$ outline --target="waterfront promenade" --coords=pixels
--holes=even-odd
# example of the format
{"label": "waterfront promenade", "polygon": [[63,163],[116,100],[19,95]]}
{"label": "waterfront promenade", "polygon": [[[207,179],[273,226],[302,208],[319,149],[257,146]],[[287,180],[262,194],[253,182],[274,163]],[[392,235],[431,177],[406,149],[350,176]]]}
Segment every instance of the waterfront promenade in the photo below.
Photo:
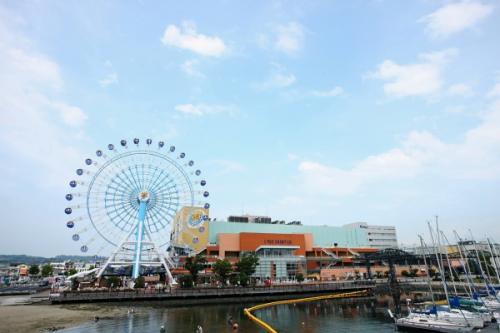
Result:
{"label": "waterfront promenade", "polygon": [[219,302],[221,298],[236,298],[240,300],[243,298],[249,298],[262,299],[268,297],[272,297],[299,294],[310,294],[327,293],[341,291],[372,290],[375,286],[375,281],[363,280],[351,281],[320,283],[310,283],[247,287],[230,287],[218,288],[214,287],[182,288],[174,288],[163,290],[150,290],[146,289],[134,290],[84,291],[64,291],[50,294],[49,299],[52,303],[106,302],[121,301],[136,301],[151,300],[174,301],[197,300],[197,301],[215,299]]}
{"label": "waterfront promenade", "polygon": [[[373,295],[386,295],[390,293],[391,287],[386,279],[379,279],[375,280],[360,280],[294,284],[279,284],[268,286],[242,287],[209,287],[201,286],[194,288],[185,288],[175,287],[163,289],[133,289],[119,290],[115,289],[50,292],[49,301],[54,304],[61,303],[111,302],[120,301],[149,301],[154,300],[167,301],[173,304],[184,304],[192,302],[201,303],[220,303],[221,299],[229,301],[262,301],[270,299],[277,299],[289,295],[322,294],[343,291],[367,290]],[[401,293],[428,293],[428,284],[425,279],[418,278],[416,279],[398,279],[398,287]],[[442,293],[442,282],[432,281],[434,292]],[[456,287],[459,294],[465,294],[466,283],[456,283]],[[484,287],[480,283],[477,287]]]}

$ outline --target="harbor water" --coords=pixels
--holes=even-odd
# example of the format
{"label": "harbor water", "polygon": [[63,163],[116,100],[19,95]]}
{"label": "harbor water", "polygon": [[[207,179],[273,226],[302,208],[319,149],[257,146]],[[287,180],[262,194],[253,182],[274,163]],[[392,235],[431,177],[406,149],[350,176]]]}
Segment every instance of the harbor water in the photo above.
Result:
{"label": "harbor water", "polygon": [[[198,325],[202,326],[204,333],[221,332],[233,333],[238,332],[266,332],[243,315],[243,308],[252,305],[228,304],[226,305],[206,305],[179,307],[163,307],[158,305],[150,306],[143,305],[135,307],[133,311],[124,310],[124,315],[111,318],[101,318],[96,322],[89,323],[76,327],[65,329],[59,332],[75,333],[159,333],[162,325],[166,332],[195,332]],[[376,309],[373,305],[364,303],[350,304],[340,304],[333,301],[317,301],[319,302],[285,305],[281,305],[256,311],[256,315],[269,324],[279,332],[336,333],[365,333],[394,332],[394,326],[384,313],[384,309]],[[239,324],[239,330],[233,330],[230,326],[229,319]]]}

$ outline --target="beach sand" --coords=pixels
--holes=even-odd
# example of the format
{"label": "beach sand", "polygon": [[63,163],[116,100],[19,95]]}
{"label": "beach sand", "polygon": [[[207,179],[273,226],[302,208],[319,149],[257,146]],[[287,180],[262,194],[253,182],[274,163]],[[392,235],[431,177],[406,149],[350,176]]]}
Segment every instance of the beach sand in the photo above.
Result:
{"label": "beach sand", "polygon": [[0,306],[0,333],[14,333],[18,332],[29,333],[47,332],[56,329],[61,329],[75,326],[93,321],[95,317],[106,318],[118,316],[126,314],[127,309],[122,307],[108,306],[98,306],[91,304],[67,305],[48,305],[18,305]]}

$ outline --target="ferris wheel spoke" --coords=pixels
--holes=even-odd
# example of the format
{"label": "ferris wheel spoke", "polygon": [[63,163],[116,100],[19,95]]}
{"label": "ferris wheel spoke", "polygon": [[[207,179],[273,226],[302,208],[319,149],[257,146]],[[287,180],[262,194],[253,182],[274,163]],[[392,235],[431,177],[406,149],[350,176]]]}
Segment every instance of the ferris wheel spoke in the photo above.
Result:
{"label": "ferris wheel spoke", "polygon": [[166,205],[170,206],[178,201],[178,198],[176,197],[163,197],[158,200],[159,207],[160,206],[166,206]]}
{"label": "ferris wheel spoke", "polygon": [[[159,230],[157,226],[157,221],[153,220],[153,218],[152,214],[147,216],[146,215],[146,219],[145,223],[147,227],[150,234],[156,232],[160,231]],[[156,230],[152,230],[152,226],[154,226]]]}
{"label": "ferris wheel spoke", "polygon": [[159,207],[157,210],[158,213],[163,212],[164,214],[165,215],[161,214],[161,216],[167,215],[165,216],[169,216],[172,220],[175,216],[175,214],[171,214],[167,212],[171,211],[175,212],[177,210],[173,210],[162,208],[164,207]]}
{"label": "ferris wheel spoke", "polygon": [[[163,188],[159,191],[157,192],[159,197],[168,197],[174,194],[178,194],[179,192],[176,185],[174,185],[169,187]],[[171,191],[174,190],[175,188],[175,191]]]}
{"label": "ferris wheel spoke", "polygon": [[121,222],[115,223],[116,219],[119,219],[119,221],[123,221],[127,216],[130,219],[136,215],[136,212],[132,209],[129,207],[124,206],[126,205],[121,205],[120,209],[119,210],[116,206],[114,210],[108,212],[108,214],[110,218],[115,224],[119,225],[120,223]]}
{"label": "ferris wheel spoke", "polygon": [[[153,172],[148,174],[149,177],[148,178],[147,186],[144,187],[151,190],[151,186],[153,178],[155,178],[156,175],[159,169],[156,165]],[[161,175],[161,172],[160,173]]]}
{"label": "ferris wheel spoke", "polygon": [[162,227],[166,226],[161,222],[164,221],[168,221],[168,219],[165,215],[161,213],[159,209],[156,209],[151,211],[151,217],[154,221],[158,221],[158,222]]}
{"label": "ferris wheel spoke", "polygon": [[140,188],[141,190],[144,189],[143,179],[141,177],[139,171],[139,170],[137,163],[134,167],[135,174],[137,177],[137,181],[140,185]]}
{"label": "ferris wheel spoke", "polygon": [[[159,184],[163,184],[163,182],[167,179],[171,177],[169,173],[167,172],[163,173],[163,171],[157,178],[153,183],[150,188],[152,189],[156,189]],[[174,179],[169,179],[169,181],[164,184],[169,184],[174,182]],[[160,178],[161,176],[161,180]]]}
{"label": "ferris wheel spoke", "polygon": [[[141,187],[140,185],[135,178],[135,177],[132,171],[130,166],[125,169],[124,168],[124,174],[134,183],[135,187],[136,188],[140,189]],[[125,171],[125,170],[128,172],[127,174]]]}
{"label": "ferris wheel spoke", "polygon": [[124,189],[130,192],[130,190],[138,189],[130,180],[130,179],[126,177],[122,178],[122,173],[117,173],[116,176],[122,183],[120,183],[116,182],[113,178],[113,183],[117,183],[121,185]]}
{"label": "ferris wheel spoke", "polygon": [[129,173],[130,173],[129,167],[124,167],[113,176],[119,177],[120,181],[127,185],[128,188],[133,189],[138,189],[139,187],[135,180],[131,177]]}
{"label": "ferris wheel spoke", "polygon": [[[149,215],[150,220],[152,223],[156,223],[158,221],[163,217],[158,214],[158,209],[154,209],[149,211]],[[160,222],[161,224],[161,221]]]}

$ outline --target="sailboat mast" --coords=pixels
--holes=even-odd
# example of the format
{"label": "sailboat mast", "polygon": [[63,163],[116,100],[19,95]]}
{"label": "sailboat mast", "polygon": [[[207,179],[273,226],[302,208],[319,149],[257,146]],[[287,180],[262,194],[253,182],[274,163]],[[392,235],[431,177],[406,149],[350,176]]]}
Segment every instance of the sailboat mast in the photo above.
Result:
{"label": "sailboat mast", "polygon": [[[450,276],[455,295],[456,296],[458,295],[456,287],[455,280],[453,273],[454,270],[451,265],[448,252],[448,250],[447,248],[445,254],[448,267],[450,272]],[[440,231],[440,233],[443,238],[448,244],[449,246],[449,243],[446,237],[442,231]]]}
{"label": "sailboat mast", "polygon": [[455,230],[454,229],[454,234],[457,241],[457,246],[459,250],[460,256],[462,261],[462,265],[466,274],[467,281],[469,282],[469,286],[470,294],[471,298],[473,295],[473,291],[476,292],[476,289],[472,279],[470,275],[471,273],[469,261],[466,258],[465,248],[464,247],[464,252],[462,254],[462,249],[460,244],[464,242],[462,240],[461,238]]}
{"label": "sailboat mast", "polygon": [[499,271],[497,263],[497,255],[495,247],[492,244],[489,238],[487,238],[487,241],[489,245],[491,256],[492,256],[496,274],[497,280],[497,284],[499,284],[500,282]]}
{"label": "sailboat mast", "polygon": [[[436,242],[434,238],[432,226],[431,226],[430,222],[428,222],[429,232],[430,230],[431,239],[433,246],[436,250],[435,254],[438,265],[445,294],[446,299],[449,307],[451,308],[447,287],[444,276],[444,271],[441,264],[440,257],[438,253],[440,250],[436,244]],[[436,217],[436,227],[438,233],[438,222]]]}
{"label": "sailboat mast", "polygon": [[426,253],[428,249],[423,240],[422,236],[420,235],[417,236],[421,239],[420,240],[421,246],[424,252],[424,264],[426,268],[427,276],[427,281],[429,289],[431,296],[432,302],[434,306],[436,305],[432,288],[432,284],[431,282],[429,270],[431,265],[431,262],[428,267],[426,258],[427,254],[428,253]]}

